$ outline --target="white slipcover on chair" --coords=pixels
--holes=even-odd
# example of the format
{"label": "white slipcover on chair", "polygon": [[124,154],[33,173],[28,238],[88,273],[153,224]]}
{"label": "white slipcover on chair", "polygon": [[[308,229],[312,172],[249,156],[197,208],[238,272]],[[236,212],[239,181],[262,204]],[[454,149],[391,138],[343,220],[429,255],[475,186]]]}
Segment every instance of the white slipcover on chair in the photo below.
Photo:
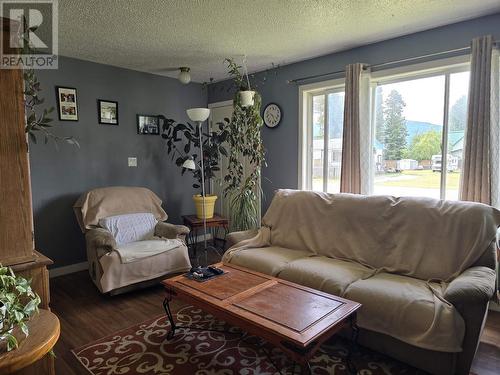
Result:
{"label": "white slipcover on chair", "polygon": [[108,187],[95,189],[83,194],[73,206],[79,224],[86,237],[87,253],[91,278],[102,293],[111,292],[123,287],[175,273],[184,272],[191,268],[188,252],[185,242],[185,235],[190,232],[187,227],[163,222],[168,216],[162,208],[159,197],[148,189],[139,187]]}

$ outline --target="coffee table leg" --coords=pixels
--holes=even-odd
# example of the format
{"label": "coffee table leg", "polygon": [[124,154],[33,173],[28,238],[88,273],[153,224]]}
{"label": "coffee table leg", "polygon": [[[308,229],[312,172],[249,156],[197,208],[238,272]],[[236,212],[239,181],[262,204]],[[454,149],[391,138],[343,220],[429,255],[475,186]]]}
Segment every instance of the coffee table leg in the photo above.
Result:
{"label": "coffee table leg", "polygon": [[355,365],[354,364],[351,359],[352,353],[353,351],[357,351],[357,343],[359,332],[359,328],[357,325],[356,313],[353,313],[350,318],[350,325],[352,333],[351,341],[350,343],[350,347],[347,354],[346,361],[348,369],[351,374],[357,374],[357,370]]}
{"label": "coffee table leg", "polygon": [[307,363],[301,365],[301,375],[310,375],[312,374],[312,370],[309,361],[305,362]]}
{"label": "coffee table leg", "polygon": [[172,299],[168,297],[166,297],[163,302],[163,306],[170,323],[172,329],[168,332],[167,336],[167,340],[169,340],[173,338],[175,334],[176,326],[170,308],[169,303]]}

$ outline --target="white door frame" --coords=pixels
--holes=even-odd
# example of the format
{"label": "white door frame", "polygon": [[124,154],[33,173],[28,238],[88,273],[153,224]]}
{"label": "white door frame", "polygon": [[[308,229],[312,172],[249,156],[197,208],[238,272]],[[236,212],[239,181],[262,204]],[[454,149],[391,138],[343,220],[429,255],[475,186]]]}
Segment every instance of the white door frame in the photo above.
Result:
{"label": "white door frame", "polygon": [[[223,101],[211,103],[208,103],[207,107],[210,109],[220,108],[223,107],[229,107],[229,106],[233,107],[233,100],[226,100],[228,101]],[[213,113],[211,110],[208,121],[209,131],[211,131],[213,115]],[[213,192],[214,190],[214,186],[212,180],[210,183],[210,191]],[[221,196],[220,198],[219,196],[219,203],[222,204],[221,201],[225,198]],[[224,215],[224,212],[218,212],[223,215]]]}

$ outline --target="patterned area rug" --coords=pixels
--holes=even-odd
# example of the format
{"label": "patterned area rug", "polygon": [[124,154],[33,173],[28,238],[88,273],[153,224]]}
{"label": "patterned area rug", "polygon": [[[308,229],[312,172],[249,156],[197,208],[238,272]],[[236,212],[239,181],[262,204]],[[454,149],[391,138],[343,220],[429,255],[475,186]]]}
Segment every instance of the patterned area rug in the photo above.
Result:
{"label": "patterned area rug", "polygon": [[[114,374],[129,375],[171,375],[264,375],[293,374],[293,363],[279,350],[259,338],[247,334],[236,327],[232,327],[197,308],[190,306],[183,306],[173,314],[178,325],[193,325],[201,330],[178,328],[173,340],[167,341],[166,336],[170,326],[165,316],[155,318],[111,335],[74,350],[73,353],[87,370],[94,375]],[[349,343],[341,338],[335,337],[322,347],[311,361],[312,374],[318,375],[337,374],[349,374],[345,360]],[[360,347],[358,352],[353,354],[352,359],[360,375],[399,374],[422,374],[422,372],[389,358]],[[224,333],[214,332],[206,329],[226,331]],[[298,366],[295,373],[300,373]]]}

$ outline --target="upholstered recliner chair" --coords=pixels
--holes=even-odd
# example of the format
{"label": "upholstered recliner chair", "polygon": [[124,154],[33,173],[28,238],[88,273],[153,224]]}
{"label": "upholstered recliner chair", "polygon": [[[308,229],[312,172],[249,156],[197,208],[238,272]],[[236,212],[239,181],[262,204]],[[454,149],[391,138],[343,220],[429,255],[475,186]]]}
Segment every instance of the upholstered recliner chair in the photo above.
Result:
{"label": "upholstered recliner chair", "polygon": [[75,203],[74,208],[78,223],[85,234],[90,277],[102,293],[112,292],[111,294],[130,289],[126,287],[162,277],[169,274],[184,272],[191,268],[185,237],[189,230],[186,226],[164,223],[168,216],[161,206],[161,201],[157,195],[148,189],[139,187],[104,187],[85,192]]}

